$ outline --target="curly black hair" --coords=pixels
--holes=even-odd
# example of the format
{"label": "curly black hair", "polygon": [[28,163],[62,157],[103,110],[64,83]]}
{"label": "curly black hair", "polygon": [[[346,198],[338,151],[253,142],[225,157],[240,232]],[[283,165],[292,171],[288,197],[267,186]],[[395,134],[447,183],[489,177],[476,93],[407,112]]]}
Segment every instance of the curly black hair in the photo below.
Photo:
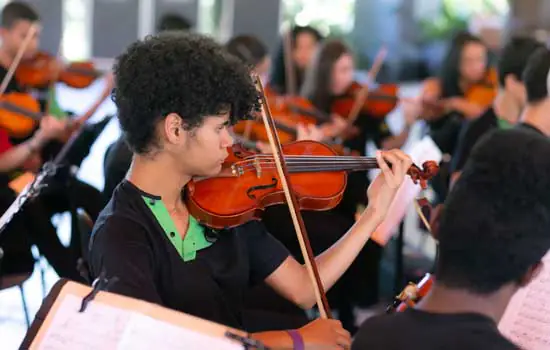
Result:
{"label": "curly black hair", "polygon": [[481,295],[491,294],[507,284],[520,281],[530,268],[540,261],[550,248],[550,166],[550,141],[545,137],[531,130],[518,128],[506,130],[496,130],[484,136],[474,148],[461,176],[446,201],[438,233],[439,243],[439,255],[436,272],[438,282],[448,287],[462,289]]}
{"label": "curly black hair", "polygon": [[119,121],[129,147],[137,154],[149,153],[158,143],[155,133],[157,123],[171,113],[177,113],[182,119],[184,128],[190,130],[201,125],[205,116],[217,115],[229,111],[231,122],[235,123],[239,120],[252,118],[254,113],[260,109],[259,95],[249,69],[237,58],[227,53],[223,47],[210,38],[199,34],[184,32],[164,32],[133,43],[118,57],[114,67],[115,85],[112,96],[118,110]]}

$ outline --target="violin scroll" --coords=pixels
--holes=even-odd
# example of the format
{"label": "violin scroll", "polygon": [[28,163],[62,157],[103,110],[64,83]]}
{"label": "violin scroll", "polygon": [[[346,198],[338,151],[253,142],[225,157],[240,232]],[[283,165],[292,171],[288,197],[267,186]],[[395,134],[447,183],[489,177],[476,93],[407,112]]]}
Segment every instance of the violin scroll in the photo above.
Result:
{"label": "violin scroll", "polygon": [[417,166],[413,164],[409,169],[407,173],[411,178],[414,183],[416,184],[420,183],[422,189],[427,189],[427,181],[436,176],[439,171],[439,167],[435,161],[427,161],[422,164],[422,169]]}

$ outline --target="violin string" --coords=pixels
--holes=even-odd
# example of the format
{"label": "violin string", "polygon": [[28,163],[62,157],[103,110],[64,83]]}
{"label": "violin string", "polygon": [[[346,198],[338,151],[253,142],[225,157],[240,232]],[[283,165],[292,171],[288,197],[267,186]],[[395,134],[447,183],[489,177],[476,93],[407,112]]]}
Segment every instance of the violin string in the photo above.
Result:
{"label": "violin string", "polygon": [[[288,166],[290,172],[323,171],[342,171],[351,170],[374,169],[378,168],[378,163],[353,163],[339,164],[331,163],[323,164],[315,163],[305,164],[299,163]],[[256,165],[251,164],[243,166],[239,167],[240,172],[255,172],[258,170]],[[265,163],[260,165],[260,170],[271,170],[275,168],[274,164],[270,163]]]}
{"label": "violin string", "polygon": [[[376,162],[376,158],[368,157],[357,157],[335,156],[314,156],[316,155],[309,156],[305,156],[297,155],[295,156],[289,155],[284,157],[285,162],[302,161],[308,161],[306,160],[314,161],[322,161],[341,162],[345,161]],[[237,166],[248,163],[253,163],[266,161],[272,161],[273,157],[269,155],[254,156],[238,162],[235,162],[234,165]]]}

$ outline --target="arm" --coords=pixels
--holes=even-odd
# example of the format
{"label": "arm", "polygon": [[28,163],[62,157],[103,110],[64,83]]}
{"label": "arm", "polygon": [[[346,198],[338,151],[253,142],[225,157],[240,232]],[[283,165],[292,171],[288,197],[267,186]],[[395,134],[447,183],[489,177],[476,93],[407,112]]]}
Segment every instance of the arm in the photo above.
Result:
{"label": "arm", "polygon": [[[50,140],[60,135],[65,131],[66,123],[49,116],[45,116],[41,121],[39,130],[34,134],[32,138],[25,142],[16,146],[11,147],[6,151],[0,155],[0,172],[7,172],[12,171],[23,166],[25,162],[35,155],[37,151],[41,148]],[[5,142],[9,142],[6,139]]]}
{"label": "arm", "polygon": [[[315,259],[323,286],[326,291],[340,278],[357,256],[374,231],[382,221],[397,191],[404,179],[406,172],[412,163],[411,159],[399,150],[388,151],[383,153],[383,158],[393,166],[391,171],[388,166],[381,158],[382,156],[378,153],[377,160],[382,172],[371,185],[367,193],[369,204],[362,216],[348,232],[336,243]],[[266,282],[281,295],[305,309],[312,307],[316,301],[313,286],[310,280],[306,267],[300,264],[293,257],[288,257],[277,269],[266,278]]]}

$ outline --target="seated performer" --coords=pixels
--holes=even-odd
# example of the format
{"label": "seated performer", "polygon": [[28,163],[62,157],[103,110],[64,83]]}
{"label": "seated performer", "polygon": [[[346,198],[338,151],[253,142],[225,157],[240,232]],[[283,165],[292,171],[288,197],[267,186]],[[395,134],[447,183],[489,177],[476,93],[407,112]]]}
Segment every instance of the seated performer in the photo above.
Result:
{"label": "seated performer", "polygon": [[[116,189],[111,200],[95,223],[90,244],[90,262],[92,278],[105,271],[107,278],[119,277],[111,291],[144,300],[233,327],[242,328],[241,315],[244,292],[253,284],[264,281],[280,294],[305,309],[312,308],[316,299],[306,268],[291,257],[286,249],[267,232],[259,221],[253,221],[233,229],[214,231],[199,224],[186,207],[182,191],[191,179],[198,176],[214,176],[219,173],[232,143],[229,126],[244,117],[252,117],[259,108],[258,92],[245,65],[213,40],[197,34],[167,32],[134,43],[119,57],[115,66],[114,100],[118,108],[120,124],[134,157],[128,176]],[[411,159],[398,149],[379,153],[376,160],[383,171],[368,190],[369,206],[353,228],[334,245],[316,259],[324,289],[329,289],[345,271],[383,219],[411,163]],[[350,346],[350,336],[336,320],[318,319],[295,331],[269,331],[251,334],[268,346],[289,348],[302,341],[308,346]]]}
{"label": "seated performer", "polygon": [[532,281],[543,267],[541,260],[550,248],[550,162],[550,141],[544,136],[523,128],[505,130],[496,130],[485,136],[474,148],[461,176],[448,196],[438,230],[439,250],[434,284],[428,295],[424,297],[416,307],[396,314],[379,316],[369,319],[360,327],[351,349],[387,350],[408,349],[416,345],[423,349],[518,349],[499,332],[497,326],[511,298],[518,290]]}

